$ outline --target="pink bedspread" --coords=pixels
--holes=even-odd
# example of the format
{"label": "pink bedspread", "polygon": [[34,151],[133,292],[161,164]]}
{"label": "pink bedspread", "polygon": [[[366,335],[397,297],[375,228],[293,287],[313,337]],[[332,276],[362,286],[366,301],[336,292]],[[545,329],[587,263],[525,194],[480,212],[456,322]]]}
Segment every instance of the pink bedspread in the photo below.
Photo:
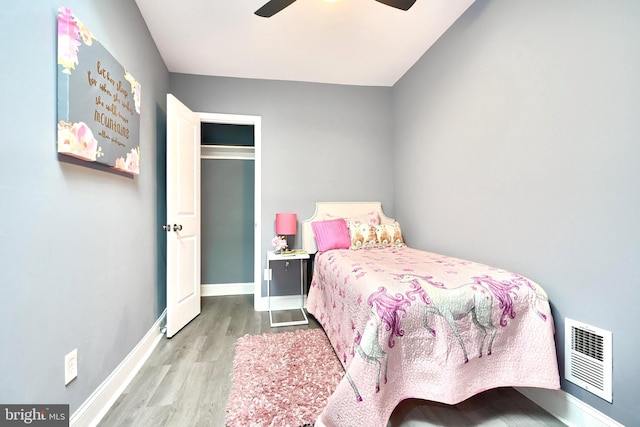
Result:
{"label": "pink bedspread", "polygon": [[539,285],[517,274],[480,264],[405,247],[361,250],[335,250],[316,254],[313,278],[307,301],[307,310],[321,323],[346,370],[345,376],[316,422],[316,426],[385,426],[395,406],[405,398],[418,398],[450,404],[455,404],[487,389],[504,386],[519,386],[559,389],[559,378],[554,338],[554,326],[546,293]]}

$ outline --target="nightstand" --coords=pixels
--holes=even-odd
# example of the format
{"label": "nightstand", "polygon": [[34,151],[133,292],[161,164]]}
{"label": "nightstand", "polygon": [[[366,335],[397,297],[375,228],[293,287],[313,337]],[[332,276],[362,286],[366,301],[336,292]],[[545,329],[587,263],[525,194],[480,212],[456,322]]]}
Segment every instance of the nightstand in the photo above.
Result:
{"label": "nightstand", "polygon": [[[308,319],[304,307],[304,263],[310,258],[308,253],[280,254],[275,254],[273,250],[267,253],[267,267],[269,271],[267,278],[267,293],[268,307],[271,327],[288,326],[308,324]],[[300,271],[300,309],[305,320],[300,320],[284,322],[274,322],[271,306],[270,285],[272,274],[271,263],[276,262],[280,262],[291,263],[291,261],[296,261],[299,263]]]}

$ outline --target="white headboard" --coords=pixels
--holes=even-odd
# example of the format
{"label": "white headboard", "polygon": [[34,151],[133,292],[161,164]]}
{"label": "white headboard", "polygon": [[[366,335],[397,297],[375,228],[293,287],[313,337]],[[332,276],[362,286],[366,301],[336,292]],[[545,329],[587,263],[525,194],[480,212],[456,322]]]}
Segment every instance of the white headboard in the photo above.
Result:
{"label": "white headboard", "polygon": [[320,221],[325,220],[327,214],[336,217],[350,217],[357,216],[374,211],[378,213],[382,224],[395,222],[395,220],[386,216],[382,210],[381,202],[317,202],[314,214],[309,218],[302,221],[302,249],[312,254],[317,252],[316,242],[311,223],[314,221]]}

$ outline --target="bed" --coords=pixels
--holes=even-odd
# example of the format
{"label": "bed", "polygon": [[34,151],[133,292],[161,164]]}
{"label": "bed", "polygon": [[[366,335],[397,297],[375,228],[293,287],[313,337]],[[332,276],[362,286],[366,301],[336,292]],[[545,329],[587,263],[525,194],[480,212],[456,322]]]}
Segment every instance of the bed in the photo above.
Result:
{"label": "bed", "polygon": [[316,422],[316,426],[385,426],[394,408],[404,399],[418,398],[454,405],[487,389],[505,386],[531,387],[559,389],[559,377],[554,338],[554,325],[546,293],[538,284],[520,275],[501,269],[448,256],[417,250],[405,245],[400,224],[385,215],[379,202],[319,202],[312,217],[302,222],[302,248],[315,254],[312,279],[305,307],[321,324],[345,370],[345,375]]}

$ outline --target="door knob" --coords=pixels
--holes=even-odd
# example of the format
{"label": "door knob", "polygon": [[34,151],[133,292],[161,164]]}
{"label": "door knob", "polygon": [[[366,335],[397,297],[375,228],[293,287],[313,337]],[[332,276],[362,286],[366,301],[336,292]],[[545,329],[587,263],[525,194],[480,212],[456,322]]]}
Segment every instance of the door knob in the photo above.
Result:
{"label": "door knob", "polygon": [[167,225],[163,225],[162,227],[164,231],[169,232],[171,231],[171,227],[170,224],[165,224]]}
{"label": "door knob", "polygon": [[183,225],[178,224],[174,224],[173,226],[173,230],[174,232],[179,231],[181,231],[183,227],[181,226]]}

